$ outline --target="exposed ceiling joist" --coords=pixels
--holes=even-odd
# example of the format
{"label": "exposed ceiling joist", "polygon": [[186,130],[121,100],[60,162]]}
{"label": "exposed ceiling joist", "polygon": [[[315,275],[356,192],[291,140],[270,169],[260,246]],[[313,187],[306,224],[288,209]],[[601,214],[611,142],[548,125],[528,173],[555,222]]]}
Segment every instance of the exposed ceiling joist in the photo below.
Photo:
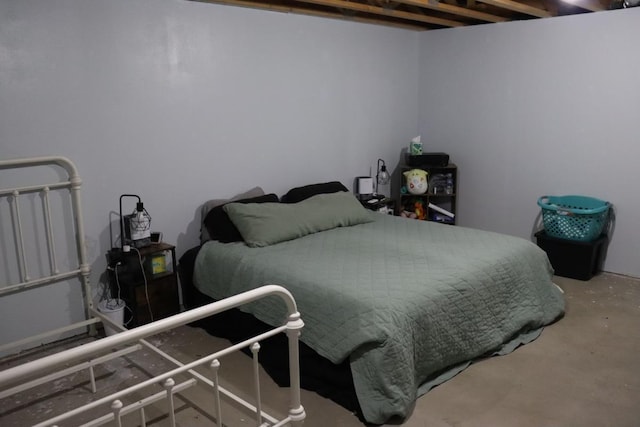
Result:
{"label": "exposed ceiling joist", "polygon": [[495,23],[508,21],[509,19],[499,16],[477,11],[475,10],[452,5],[435,0],[397,0],[399,3],[416,6],[421,8],[462,16],[487,22],[491,22]]}
{"label": "exposed ceiling joist", "polygon": [[458,27],[466,24],[459,22],[447,19],[439,18],[421,14],[400,11],[393,9],[382,7],[368,5],[349,1],[339,0],[297,0],[302,3],[308,3],[326,6],[336,7],[336,8],[376,14],[411,20],[447,27]]}
{"label": "exposed ceiling joist", "polygon": [[538,17],[539,18],[545,18],[553,16],[549,11],[537,8],[521,3],[515,1],[507,0],[476,0],[476,1],[488,4],[499,7],[516,12]]}
{"label": "exposed ceiling joist", "polygon": [[571,15],[640,5],[640,0],[190,0],[211,3],[217,3],[289,13],[301,14],[419,30],[428,30],[446,27],[455,27],[552,17],[560,15]]}
{"label": "exposed ceiling joist", "polygon": [[416,22],[409,21],[405,23],[393,22],[387,22],[382,20],[352,16],[347,17],[339,11],[332,12],[315,10],[302,7],[295,7],[278,4],[271,4],[258,0],[254,1],[250,0],[188,0],[203,3],[211,3],[273,11],[284,13],[290,13],[336,19],[348,19],[352,21],[403,28],[417,30],[423,30],[424,26]]}

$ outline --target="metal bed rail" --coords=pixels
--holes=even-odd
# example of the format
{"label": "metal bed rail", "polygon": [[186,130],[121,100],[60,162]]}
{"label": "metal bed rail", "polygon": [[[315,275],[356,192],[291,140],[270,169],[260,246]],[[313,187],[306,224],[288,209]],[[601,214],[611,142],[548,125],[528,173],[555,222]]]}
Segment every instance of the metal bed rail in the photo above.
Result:
{"label": "metal bed rail", "polygon": [[[101,322],[123,332],[118,334],[8,369],[0,373],[0,398],[6,398],[28,389],[85,369],[89,370],[92,391],[96,392],[94,366],[124,356],[143,347],[148,348],[177,367],[173,370],[55,417],[38,425],[52,426],[80,413],[95,409],[106,401],[111,404],[111,412],[92,421],[87,425],[100,425],[114,420],[120,426],[123,416],[133,411],[140,411],[142,425],[145,425],[144,407],[165,397],[169,403],[169,416],[175,426],[174,394],[199,382],[212,387],[215,397],[216,418],[222,426],[220,397],[225,396],[256,414],[256,425],[300,425],[305,417],[304,409],[300,403],[300,385],[298,337],[303,324],[291,294],[280,286],[270,285],[196,309],[129,330],[115,323],[94,308],[90,283],[90,268],[87,258],[81,201],[81,180],[75,165],[67,158],[58,156],[0,160],[0,171],[18,169],[27,170],[32,167],[58,167],[65,171],[56,179],[37,179],[37,184],[10,185],[0,186],[0,199],[8,199],[13,239],[5,248],[14,247],[18,281],[10,279],[12,272],[7,273],[7,284],[0,278],[0,297],[76,278],[81,282],[85,316],[84,320],[0,346],[0,355],[4,352],[81,328],[87,328],[90,335],[95,335],[96,323]],[[144,339],[148,337],[269,295],[278,295],[287,304],[288,316],[286,324],[253,338],[187,364],[182,363]],[[285,331],[289,339],[290,401],[289,415],[280,421],[262,411],[258,370],[259,340]],[[218,374],[221,364],[219,358],[248,346],[253,355],[255,405],[250,403],[219,385]],[[72,266],[65,271],[60,270],[53,230],[54,224],[51,206],[51,195],[54,190],[64,193],[63,203],[70,204],[70,215],[63,214],[65,224],[73,223],[74,241],[77,254],[77,267]],[[38,223],[44,231],[43,247],[49,265],[39,277],[32,277],[34,255],[25,241],[23,223],[28,224]],[[166,390],[125,406],[122,399],[147,386],[159,382]],[[24,214],[24,196],[39,194],[42,200],[41,215],[32,208]],[[193,369],[208,363],[213,372],[211,380]],[[188,372],[192,378],[179,384],[175,383],[174,376]],[[39,174],[30,174],[30,180],[36,180]]]}
{"label": "metal bed rail", "polygon": [[[91,368],[102,359],[100,354],[110,352],[115,348],[126,345],[138,348],[143,344],[177,365],[174,369],[37,424],[38,427],[55,426],[79,414],[110,404],[110,410],[84,425],[96,426],[115,421],[121,427],[123,416],[139,410],[141,425],[146,425],[144,407],[165,398],[168,404],[168,417],[172,426],[176,426],[174,395],[200,382],[211,387],[213,392],[216,424],[222,426],[221,396],[231,399],[255,414],[255,426],[301,426],[306,415],[300,399],[299,336],[304,324],[297,309],[293,296],[283,287],[276,285],[266,285],[261,287],[191,310],[73,348],[0,372],[0,391],[7,394],[24,390],[24,384],[34,385],[41,383],[37,378],[52,370],[85,359],[91,360],[78,364],[79,369]],[[185,364],[180,362],[146,341],[145,338],[251,302],[269,296],[279,296],[287,306],[287,320],[285,324],[214,353]],[[260,391],[258,354],[260,349],[259,342],[269,337],[284,332],[288,336],[290,391],[288,415],[279,420],[263,411]],[[244,348],[250,348],[253,356],[253,387],[255,403],[251,403],[219,385],[218,372],[221,366],[220,358]],[[155,384],[161,384],[164,390],[125,406],[122,398]],[[211,379],[198,372],[194,368],[206,365],[212,370]],[[185,372],[191,374],[192,378],[176,384],[174,377]],[[124,355],[131,350],[126,348],[119,351]],[[57,378],[56,374],[49,374],[46,379]]]}

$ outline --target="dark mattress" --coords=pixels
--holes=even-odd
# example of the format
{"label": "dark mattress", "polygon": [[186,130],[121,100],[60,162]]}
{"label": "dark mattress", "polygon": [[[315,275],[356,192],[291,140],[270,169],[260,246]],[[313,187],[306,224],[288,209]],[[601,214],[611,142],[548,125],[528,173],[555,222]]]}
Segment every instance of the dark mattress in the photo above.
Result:
{"label": "dark mattress", "polygon": [[[301,387],[331,400],[357,415],[364,422],[355,391],[349,360],[336,364],[319,355],[303,342],[299,342]],[[189,326],[202,328],[210,334],[237,343],[271,329],[271,327],[252,316],[237,309],[233,309],[193,323]],[[281,387],[289,387],[288,352],[287,337],[282,333],[261,342],[260,363],[271,378]],[[178,266],[182,290],[183,302],[187,310],[215,301],[199,291],[193,284],[193,271],[196,257],[200,249],[200,245],[189,250],[180,258]]]}

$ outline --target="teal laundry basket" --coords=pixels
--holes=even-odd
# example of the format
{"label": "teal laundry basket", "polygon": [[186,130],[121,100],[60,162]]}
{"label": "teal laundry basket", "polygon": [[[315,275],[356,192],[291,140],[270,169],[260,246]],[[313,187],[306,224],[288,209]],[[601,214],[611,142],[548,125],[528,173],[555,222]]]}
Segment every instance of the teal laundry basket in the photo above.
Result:
{"label": "teal laundry basket", "polygon": [[576,195],[568,195],[566,196],[543,196],[539,198],[537,203],[541,207],[543,223],[546,234],[553,237],[570,240],[585,242],[594,240],[599,237],[608,221],[609,215],[610,203],[596,198]]}

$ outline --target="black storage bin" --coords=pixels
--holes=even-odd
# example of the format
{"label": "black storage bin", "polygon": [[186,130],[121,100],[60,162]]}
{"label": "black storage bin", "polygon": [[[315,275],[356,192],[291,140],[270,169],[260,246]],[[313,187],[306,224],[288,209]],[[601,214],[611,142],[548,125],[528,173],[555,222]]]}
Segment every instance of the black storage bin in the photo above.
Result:
{"label": "black storage bin", "polygon": [[608,238],[605,234],[590,242],[583,242],[557,238],[548,236],[543,229],[535,234],[538,246],[545,251],[555,271],[556,275],[585,281],[590,279],[602,270]]}

